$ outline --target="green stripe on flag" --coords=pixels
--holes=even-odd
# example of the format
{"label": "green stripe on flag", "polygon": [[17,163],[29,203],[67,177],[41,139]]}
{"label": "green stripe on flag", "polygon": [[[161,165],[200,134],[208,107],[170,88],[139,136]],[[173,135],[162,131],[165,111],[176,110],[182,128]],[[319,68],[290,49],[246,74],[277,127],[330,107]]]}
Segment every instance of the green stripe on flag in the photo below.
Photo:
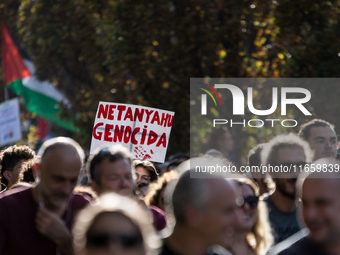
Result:
{"label": "green stripe on flag", "polygon": [[32,90],[27,87],[23,85],[22,80],[20,79],[6,85],[17,94],[23,96],[27,110],[59,126],[71,131],[76,132],[80,131],[75,127],[71,121],[65,121],[60,119],[59,114],[61,110],[59,106],[57,101],[51,98]]}

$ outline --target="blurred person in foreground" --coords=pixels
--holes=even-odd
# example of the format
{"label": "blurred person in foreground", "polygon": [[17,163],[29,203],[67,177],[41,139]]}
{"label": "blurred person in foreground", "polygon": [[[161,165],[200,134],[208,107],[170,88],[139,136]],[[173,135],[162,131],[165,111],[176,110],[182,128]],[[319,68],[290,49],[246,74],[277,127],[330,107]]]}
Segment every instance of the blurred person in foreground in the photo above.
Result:
{"label": "blurred person in foreground", "polygon": [[0,168],[1,172],[0,177],[1,184],[5,187],[6,190],[10,189],[11,186],[18,182],[21,168],[22,164],[27,161],[33,160],[35,156],[35,152],[27,146],[19,146],[13,145],[15,146],[11,146],[0,152]]}
{"label": "blurred person in foreground", "polygon": [[149,218],[145,210],[133,200],[127,197],[112,193],[106,193],[99,197],[97,205],[89,206],[79,213],[73,230],[74,236],[74,246],[77,255],[107,255],[111,254],[128,255],[149,255],[158,254],[157,249],[160,245],[160,241],[154,231]]}
{"label": "blurred person in foreground", "polygon": [[233,180],[236,184],[243,199],[243,203],[242,208],[244,213],[239,222],[234,228],[233,240],[231,244],[224,247],[232,254],[244,254],[263,255],[267,253],[273,242],[273,237],[271,231],[266,204],[264,201],[259,201],[259,189],[253,181],[245,177],[240,177]]}
{"label": "blurred person in foreground", "polygon": [[157,182],[158,178],[158,174],[154,166],[150,161],[144,160],[145,161],[139,160],[134,160],[133,163],[133,167],[136,178],[135,183],[140,194],[143,198],[148,192],[150,183]]}
{"label": "blurred person in foreground", "polygon": [[[236,202],[236,197],[234,189],[230,182],[226,179],[216,174],[200,173],[200,178],[191,178],[191,174],[195,174],[195,169],[193,169],[194,159],[190,159],[190,162],[185,162],[178,167],[186,170],[181,175],[176,183],[171,183],[171,187],[167,191],[172,203],[173,214],[176,221],[172,234],[165,239],[160,255],[177,254],[195,254],[200,255],[207,254],[211,254],[209,250],[211,246],[218,245],[222,246],[232,239],[233,226],[238,220],[239,207]],[[215,159],[200,159],[210,163]]]}
{"label": "blurred person in foreground", "polygon": [[302,201],[302,212],[303,220],[307,228],[302,230],[295,235],[274,247],[272,254],[289,255],[336,255],[340,254],[340,176],[339,172],[334,172],[335,168],[339,170],[340,162],[328,159],[322,159],[312,163],[319,169],[326,169],[325,172],[307,172],[305,177],[299,180],[298,193]]}
{"label": "blurred person in foreground", "polygon": [[314,119],[302,125],[299,132],[299,137],[309,143],[311,149],[313,150],[314,154],[313,160],[319,160],[317,159],[328,157],[335,158],[337,154],[337,138],[334,127],[335,126],[326,121],[321,119]]}
{"label": "blurred person in foreground", "polygon": [[[275,191],[263,199],[267,204],[269,215],[269,220],[274,231],[275,243],[279,243],[300,230],[300,227],[298,221],[298,200],[296,197],[296,182],[301,169],[303,170],[304,166],[311,161],[313,155],[308,143],[300,139],[297,135],[291,133],[287,135],[279,135],[273,138],[270,142],[265,145],[261,154],[263,167],[264,166],[275,168],[279,171],[271,171],[270,174],[275,184]],[[290,171],[281,170],[284,168],[290,170]]]}
{"label": "blurred person in foreground", "polygon": [[62,137],[58,137],[46,141],[42,146],[38,154],[41,156],[40,161],[35,164],[35,168],[38,173],[37,175],[39,180],[36,185],[30,188],[18,188],[4,193],[0,198],[0,254],[42,254],[46,255],[65,254],[74,254],[72,243],[73,238],[70,230],[76,213],[90,202],[79,194],[73,193],[83,161],[84,154],[82,148],[73,139]]}

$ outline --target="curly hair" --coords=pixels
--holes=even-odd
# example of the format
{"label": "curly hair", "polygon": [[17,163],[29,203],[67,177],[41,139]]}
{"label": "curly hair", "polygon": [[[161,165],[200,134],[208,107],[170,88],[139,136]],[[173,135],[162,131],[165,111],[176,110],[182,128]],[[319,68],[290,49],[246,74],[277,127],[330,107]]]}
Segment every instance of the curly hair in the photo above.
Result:
{"label": "curly hair", "polygon": [[27,161],[22,164],[21,167],[19,177],[19,182],[24,182],[31,183],[35,182],[36,178],[34,170],[34,165],[35,163],[40,161],[40,156],[35,156],[35,158]]}
{"label": "curly hair", "polygon": [[1,152],[0,155],[0,183],[6,186],[8,185],[8,181],[4,176],[4,172],[6,171],[10,171],[12,172],[15,166],[22,160],[29,160],[34,158],[35,156],[35,152],[27,146],[21,146],[17,147],[16,145],[9,147]]}
{"label": "curly hair", "polygon": [[179,178],[179,174],[174,170],[165,173],[161,176],[157,182],[150,184],[148,193],[145,197],[144,199],[145,203],[149,206],[152,205],[158,207],[158,208],[163,209],[161,205],[159,203],[161,192],[166,188],[167,184],[171,181]]}

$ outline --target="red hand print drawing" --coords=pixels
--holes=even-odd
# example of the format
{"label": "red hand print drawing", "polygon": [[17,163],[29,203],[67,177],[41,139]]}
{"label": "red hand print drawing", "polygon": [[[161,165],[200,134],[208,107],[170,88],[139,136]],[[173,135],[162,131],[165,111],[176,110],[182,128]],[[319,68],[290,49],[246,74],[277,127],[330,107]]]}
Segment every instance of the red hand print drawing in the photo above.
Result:
{"label": "red hand print drawing", "polygon": [[135,154],[135,158],[142,159],[142,160],[146,160],[151,159],[151,156],[149,155],[154,153],[153,152],[151,149],[150,151],[150,154],[149,153],[146,153],[148,152],[141,147],[143,146],[137,146],[139,147],[135,147],[134,152]]}

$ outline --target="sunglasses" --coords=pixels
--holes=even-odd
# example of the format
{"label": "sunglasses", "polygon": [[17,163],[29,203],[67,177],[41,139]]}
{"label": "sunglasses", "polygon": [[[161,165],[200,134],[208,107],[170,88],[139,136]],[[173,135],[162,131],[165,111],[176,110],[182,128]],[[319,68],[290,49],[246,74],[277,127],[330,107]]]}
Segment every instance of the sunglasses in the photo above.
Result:
{"label": "sunglasses", "polygon": [[248,203],[249,206],[254,209],[255,208],[257,207],[259,201],[259,197],[255,196],[247,196],[249,197],[244,197],[243,199],[243,203],[242,207],[246,204],[244,203]]}
{"label": "sunglasses", "polygon": [[119,244],[124,248],[134,248],[140,246],[143,242],[142,236],[140,235],[121,234],[103,233],[93,233],[87,235],[87,245],[88,247],[99,248],[107,248],[110,244],[114,243],[114,244],[118,243]]}

